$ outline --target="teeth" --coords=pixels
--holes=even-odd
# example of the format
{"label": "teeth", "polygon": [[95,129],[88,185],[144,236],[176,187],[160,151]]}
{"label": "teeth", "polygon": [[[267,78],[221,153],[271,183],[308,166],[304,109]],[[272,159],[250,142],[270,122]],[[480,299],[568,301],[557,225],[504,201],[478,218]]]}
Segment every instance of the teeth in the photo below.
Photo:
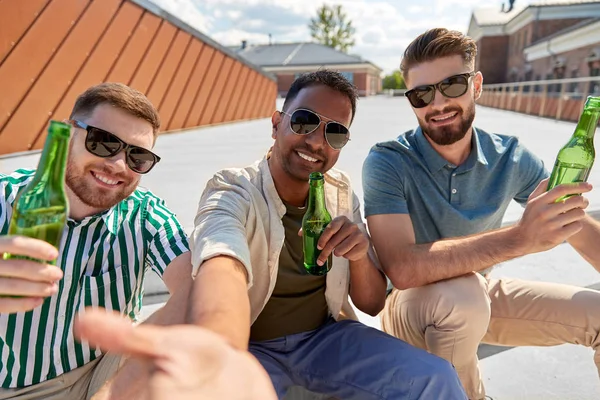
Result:
{"label": "teeth", "polygon": [[434,118],[433,119],[437,121],[442,121],[453,117],[457,114],[455,113],[451,113],[453,114],[450,114],[446,116],[442,117],[438,117]]}
{"label": "teeth", "polygon": [[314,158],[299,152],[296,153],[302,158],[308,161],[313,162],[317,162],[318,160]]}
{"label": "teeth", "polygon": [[100,175],[94,173],[94,176],[99,180],[109,185],[115,185],[119,182],[117,181],[111,180],[107,178]]}

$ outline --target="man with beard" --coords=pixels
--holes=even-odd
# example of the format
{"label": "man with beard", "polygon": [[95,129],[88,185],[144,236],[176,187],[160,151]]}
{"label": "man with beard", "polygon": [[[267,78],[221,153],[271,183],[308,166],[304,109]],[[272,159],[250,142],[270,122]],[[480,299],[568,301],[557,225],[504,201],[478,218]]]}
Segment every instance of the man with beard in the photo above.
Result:
{"label": "man with beard", "polygon": [[[572,286],[510,279],[489,279],[487,274],[494,265],[517,257],[550,249],[566,240],[596,269],[600,271],[600,225],[584,212],[589,202],[582,196],[574,196],[565,201],[555,202],[564,195],[581,194],[592,190],[588,183],[563,185],[546,192],[548,174],[541,160],[524,147],[515,137],[488,133],[472,126],[475,114],[475,100],[481,95],[483,76],[474,70],[476,43],[459,32],[438,28],[422,33],[407,48],[400,66],[408,88],[406,95],[418,120],[419,128],[401,135],[395,140],[374,145],[363,166],[363,181],[367,222],[380,261],[394,288],[388,296],[382,318],[383,330],[452,362],[470,399],[484,399],[485,393],[478,365],[477,349],[480,342],[508,346],[536,345],[547,346],[569,343],[583,344],[594,349],[596,366],[600,368],[600,292]],[[505,210],[512,199],[525,206],[523,215],[516,225],[500,228]]]}
{"label": "man with beard", "polygon": [[[151,152],[160,124],[158,114],[148,99],[141,93],[122,84],[105,83],[90,88],[78,97],[68,121],[73,127],[67,164],[65,188],[70,206],[68,219],[59,250],[42,241],[21,237],[0,236],[0,253],[8,252],[56,262],[54,266],[23,260],[0,260],[0,399],[88,399],[119,366],[119,357],[103,354],[100,349],[75,340],[73,329],[74,319],[86,306],[99,307],[115,310],[135,321],[141,306],[144,273],[150,269],[162,276],[172,296],[164,308],[151,317],[155,323],[165,324],[183,322],[186,298],[191,286],[191,264],[187,238],[175,216],[160,199],[147,190],[138,187],[141,175],[150,171],[160,158]],[[35,170],[19,170],[9,175],[0,174],[0,234],[6,235],[16,194],[32,180]]]}
{"label": "man with beard", "polygon": [[[283,398],[290,386],[298,385],[343,399],[409,399],[423,398],[464,399],[465,395],[455,372],[448,362],[358,322],[348,300],[348,294],[357,308],[371,315],[379,313],[384,306],[386,283],[363,225],[358,198],[353,194],[347,175],[333,168],[350,135],[349,128],[355,115],[357,95],[356,88],[339,73],[326,70],[301,75],[290,87],[281,111],[275,111],[271,118],[273,146],[263,159],[246,168],[221,170],[209,181],[201,199],[192,238],[192,258],[195,275],[190,317],[193,322],[223,335],[234,348],[249,350],[268,372],[279,398]],[[326,276],[309,276],[304,269],[301,224],[306,209],[311,171],[325,173],[325,190],[328,209],[333,218],[319,239],[320,264],[333,255],[332,267]]]}

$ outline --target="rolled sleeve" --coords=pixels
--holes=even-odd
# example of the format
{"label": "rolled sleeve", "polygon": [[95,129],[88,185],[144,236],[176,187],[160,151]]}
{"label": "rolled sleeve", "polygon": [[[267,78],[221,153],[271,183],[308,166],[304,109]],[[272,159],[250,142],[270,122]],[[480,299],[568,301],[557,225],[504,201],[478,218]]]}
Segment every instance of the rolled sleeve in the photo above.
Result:
{"label": "rolled sleeve", "polygon": [[365,216],[368,217],[372,215],[385,214],[408,214],[408,208],[401,179],[395,167],[387,158],[384,149],[378,150],[373,148],[367,157],[363,165],[362,178],[365,206]]}
{"label": "rolled sleeve", "polygon": [[353,205],[353,221],[358,227],[362,232],[366,234],[369,240],[369,246],[368,253],[370,258],[378,270],[383,271],[375,251],[367,228],[362,217],[360,209],[360,202],[358,197],[353,191],[352,195]]}
{"label": "rolled sleeve", "polygon": [[146,230],[151,234],[151,239],[148,248],[147,263],[153,271],[162,276],[167,266],[176,258],[180,255],[189,251],[189,247],[188,238],[177,219],[175,214],[168,209],[162,199],[152,198],[148,203],[146,210]]}
{"label": "rolled sleeve", "polygon": [[253,279],[250,251],[246,235],[246,223],[248,212],[251,202],[251,196],[243,187],[227,182],[226,177],[218,173],[214,178],[209,181],[200,201],[195,221],[195,226],[192,235],[192,255],[193,277],[196,276],[202,263],[211,258],[218,256],[228,256],[236,259],[244,265],[248,275],[248,288],[252,287]]}

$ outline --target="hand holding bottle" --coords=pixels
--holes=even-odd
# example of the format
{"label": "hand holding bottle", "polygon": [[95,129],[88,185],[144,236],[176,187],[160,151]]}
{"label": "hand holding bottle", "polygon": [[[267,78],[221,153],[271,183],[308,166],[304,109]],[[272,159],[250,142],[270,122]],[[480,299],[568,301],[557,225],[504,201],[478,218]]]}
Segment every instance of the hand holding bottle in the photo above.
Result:
{"label": "hand holding bottle", "polygon": [[369,240],[365,233],[361,231],[357,225],[344,216],[339,216],[332,220],[325,229],[321,235],[317,243],[317,248],[321,250],[317,260],[318,265],[323,265],[332,253],[336,256],[345,258],[351,261],[357,261],[367,256],[369,247]]}
{"label": "hand holding bottle", "polygon": [[583,182],[560,185],[546,192],[549,179],[544,179],[530,196],[522,218],[515,227],[516,231],[515,239],[523,255],[548,250],[560,244],[581,230],[582,226],[581,221],[586,216],[585,211],[590,202],[584,197],[579,195],[593,190],[591,184]]}
{"label": "hand holding bottle", "polygon": [[[0,313],[12,313],[28,311],[42,304],[45,298],[54,294],[58,289],[56,281],[62,278],[62,271],[58,267],[24,259],[11,258],[7,260],[0,256]],[[44,241],[21,236],[0,236],[0,255],[9,253],[14,256],[23,256],[52,262],[59,255],[56,248]]]}

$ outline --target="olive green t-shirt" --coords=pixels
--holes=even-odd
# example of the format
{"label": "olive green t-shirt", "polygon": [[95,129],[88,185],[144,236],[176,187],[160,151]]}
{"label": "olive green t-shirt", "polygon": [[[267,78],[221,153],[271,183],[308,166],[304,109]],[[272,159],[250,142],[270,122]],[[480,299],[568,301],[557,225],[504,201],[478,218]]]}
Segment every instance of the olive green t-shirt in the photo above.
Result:
{"label": "olive green t-shirt", "polygon": [[326,322],[329,316],[329,312],[325,296],[326,276],[316,276],[308,275],[303,266],[303,248],[302,237],[298,235],[306,208],[295,207],[284,203],[287,211],[282,220],[285,231],[285,240],[279,259],[279,266],[276,284],[273,293],[262,311],[251,327],[250,341],[262,341],[316,329]]}

